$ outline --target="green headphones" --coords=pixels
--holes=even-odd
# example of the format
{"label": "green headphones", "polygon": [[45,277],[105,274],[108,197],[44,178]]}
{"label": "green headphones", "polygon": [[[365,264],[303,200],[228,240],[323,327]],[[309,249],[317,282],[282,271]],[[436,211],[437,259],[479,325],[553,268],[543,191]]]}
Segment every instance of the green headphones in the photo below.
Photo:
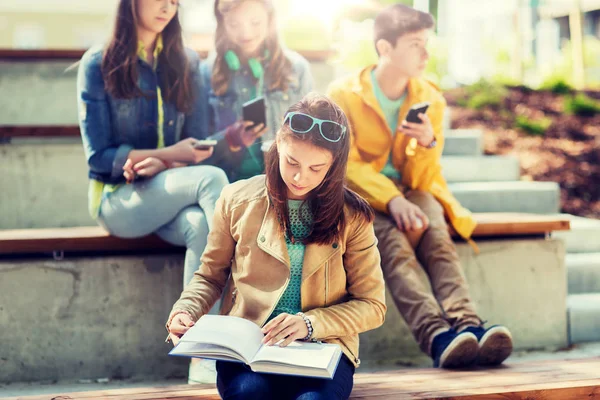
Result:
{"label": "green headphones", "polygon": [[[236,53],[232,50],[228,50],[224,55],[224,59],[228,66],[230,70],[234,71],[238,71],[241,67],[241,63],[239,58]],[[255,58],[250,58],[248,61],[248,65],[253,75],[257,79],[261,79],[264,73],[264,69],[261,62]],[[265,50],[265,58],[269,57],[268,56],[268,50]]]}

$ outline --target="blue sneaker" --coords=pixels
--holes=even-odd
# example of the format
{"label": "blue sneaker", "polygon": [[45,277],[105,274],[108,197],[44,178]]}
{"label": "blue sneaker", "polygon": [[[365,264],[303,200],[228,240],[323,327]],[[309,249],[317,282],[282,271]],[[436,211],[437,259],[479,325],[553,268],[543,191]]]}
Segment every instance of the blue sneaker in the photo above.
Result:
{"label": "blue sneaker", "polygon": [[477,362],[478,365],[485,366],[492,366],[499,365],[509,357],[512,352],[513,348],[512,336],[510,332],[506,327],[499,325],[494,325],[487,329],[480,327],[469,327],[460,333],[466,332],[474,334],[477,338],[479,342],[479,356]]}
{"label": "blue sneaker", "polygon": [[479,345],[477,338],[473,333],[467,332],[462,332],[458,335],[453,329],[435,336],[432,345],[432,357],[434,361],[434,367],[438,368],[462,368],[470,366],[475,362],[478,356]]}

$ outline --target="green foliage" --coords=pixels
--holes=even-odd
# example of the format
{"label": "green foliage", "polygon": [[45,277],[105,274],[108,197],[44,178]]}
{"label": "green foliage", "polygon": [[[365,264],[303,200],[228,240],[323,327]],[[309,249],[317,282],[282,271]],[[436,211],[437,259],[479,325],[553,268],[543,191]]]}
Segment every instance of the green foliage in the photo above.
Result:
{"label": "green foliage", "polygon": [[600,113],[600,102],[597,101],[585,95],[580,93],[575,96],[570,98],[565,101],[565,110],[569,113],[579,116],[584,117],[590,117]]}
{"label": "green foliage", "polygon": [[[546,73],[542,72],[542,81],[539,87],[545,89],[557,82],[563,82],[570,87],[573,87],[573,75],[574,71],[572,53],[572,45],[570,41],[565,41],[560,53],[560,55],[556,63],[549,68]],[[583,41],[584,51],[584,63],[586,72],[585,81],[585,86],[589,88],[600,88],[600,40],[593,36],[586,36]]]}
{"label": "green foliage", "polygon": [[539,89],[549,91],[555,94],[560,95],[570,94],[574,90],[572,86],[562,77],[558,76],[553,76],[543,82]]}
{"label": "green foliage", "polygon": [[543,118],[539,120],[534,120],[522,115],[517,115],[515,121],[515,126],[521,130],[525,133],[529,135],[536,136],[543,136],[546,132],[552,122],[550,118]]}
{"label": "green foliage", "polygon": [[484,80],[478,82],[465,88],[465,96],[462,100],[466,107],[477,110],[480,110],[487,107],[496,109],[501,108],[504,99],[508,93],[507,89],[503,86]]}

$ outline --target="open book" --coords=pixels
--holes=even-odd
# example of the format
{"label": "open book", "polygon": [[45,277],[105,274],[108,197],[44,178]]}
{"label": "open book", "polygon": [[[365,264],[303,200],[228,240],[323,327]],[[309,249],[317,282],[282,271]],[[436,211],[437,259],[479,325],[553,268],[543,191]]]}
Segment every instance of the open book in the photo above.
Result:
{"label": "open book", "polygon": [[324,378],[332,379],[342,354],[339,345],[296,341],[284,348],[277,345],[267,346],[261,343],[264,336],[259,326],[248,320],[238,317],[214,315],[204,315],[182,337],[179,343],[170,351],[169,355],[178,356],[197,357],[227,361],[242,362],[249,365],[252,370],[256,372]]}

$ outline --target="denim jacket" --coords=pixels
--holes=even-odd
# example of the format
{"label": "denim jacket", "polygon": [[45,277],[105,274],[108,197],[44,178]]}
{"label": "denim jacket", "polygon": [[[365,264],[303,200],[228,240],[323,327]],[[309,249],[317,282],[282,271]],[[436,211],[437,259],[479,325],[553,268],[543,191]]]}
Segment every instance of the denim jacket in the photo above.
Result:
{"label": "denim jacket", "polygon": [[[77,83],[79,122],[85,153],[89,168],[89,178],[103,182],[112,184],[124,182],[123,167],[131,150],[136,149],[156,149],[158,138],[157,124],[158,118],[156,96],[118,99],[107,93],[101,70],[103,48],[96,47],[89,50],[83,56],[79,66]],[[192,73],[195,96],[195,103],[191,112],[187,115],[177,110],[174,104],[164,102],[164,124],[163,129],[165,146],[171,145],[186,137],[205,138],[205,116],[206,108],[200,87],[201,83],[199,71],[199,57],[196,52],[186,49]],[[146,61],[138,60],[138,85],[144,93],[156,94],[158,82],[159,64],[156,73]]]}
{"label": "denim jacket", "polygon": [[[242,118],[242,105],[246,102],[253,99],[253,95],[256,91],[256,84],[248,65],[243,65],[239,71],[232,72],[229,86],[225,94],[217,96],[212,89],[211,80],[216,54],[212,53],[200,68],[204,96],[208,106],[208,115],[206,128],[210,134],[221,131]],[[288,89],[284,92],[280,90],[268,90],[268,76],[264,81],[262,94],[265,98],[267,123],[268,130],[263,139],[272,141],[282,123],[286,112],[289,107],[300,100],[313,89],[313,79],[308,61],[296,52],[285,49],[284,54],[292,63],[292,76]],[[221,143],[215,150],[215,155],[211,158],[210,162],[224,169],[232,181],[243,178],[247,178],[249,176],[239,176],[236,171],[247,150],[233,154],[229,151],[228,147]],[[257,175],[264,172],[257,169]]]}

